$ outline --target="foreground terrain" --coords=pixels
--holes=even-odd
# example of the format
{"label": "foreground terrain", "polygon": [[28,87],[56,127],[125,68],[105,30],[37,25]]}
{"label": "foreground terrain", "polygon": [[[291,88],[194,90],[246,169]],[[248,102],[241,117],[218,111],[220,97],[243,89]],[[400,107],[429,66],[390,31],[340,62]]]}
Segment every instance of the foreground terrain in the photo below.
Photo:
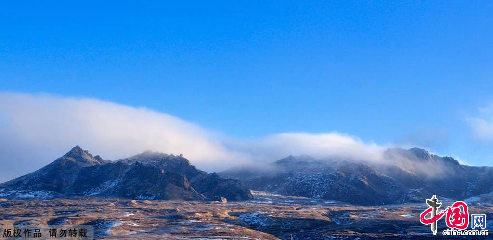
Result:
{"label": "foreground terrain", "polygon": [[[275,239],[345,239],[434,239],[430,232],[429,226],[422,225],[419,221],[419,214],[427,207],[423,204],[407,205],[391,205],[375,207],[353,206],[338,202],[315,200],[307,198],[283,196],[254,191],[255,200],[243,202],[194,201],[134,200],[99,198],[39,200],[0,200],[0,228],[7,228],[13,226],[38,225],[94,225],[96,238],[115,239]],[[492,205],[470,204],[470,213],[486,213],[489,227],[493,218],[493,209]],[[441,220],[438,224],[439,229],[443,229],[445,223]],[[444,198],[444,204],[448,204]]]}

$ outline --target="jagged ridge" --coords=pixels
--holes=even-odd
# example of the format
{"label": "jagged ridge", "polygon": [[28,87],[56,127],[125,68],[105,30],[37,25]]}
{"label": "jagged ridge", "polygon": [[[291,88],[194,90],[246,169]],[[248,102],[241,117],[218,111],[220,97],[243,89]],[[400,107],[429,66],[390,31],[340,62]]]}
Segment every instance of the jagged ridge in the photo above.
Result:
{"label": "jagged ridge", "polygon": [[209,174],[196,168],[186,159],[181,156],[177,156],[158,153],[147,152],[125,159],[113,162],[104,160],[98,156],[92,156],[88,151],[76,146],[64,155],[46,166],[36,171],[0,185],[0,196],[15,198],[21,196],[61,197],[84,196],[119,197],[138,199],[158,199],[211,200],[225,197],[231,200],[247,200],[252,198],[250,191],[243,186],[238,180],[226,179],[220,177],[215,174]]}
{"label": "jagged ridge", "polygon": [[409,202],[420,202],[434,194],[453,199],[465,199],[478,195],[493,192],[493,167],[475,167],[462,165],[456,160],[450,157],[441,157],[419,148],[407,149],[390,149],[385,153],[389,163],[373,163],[366,161],[347,161],[334,159],[326,160],[317,160],[306,156],[302,157],[296,157],[290,156],[263,167],[265,170],[247,168],[231,170],[220,174],[225,177],[240,179],[251,189],[289,195],[331,200],[335,200],[362,205],[374,205],[393,204]]}

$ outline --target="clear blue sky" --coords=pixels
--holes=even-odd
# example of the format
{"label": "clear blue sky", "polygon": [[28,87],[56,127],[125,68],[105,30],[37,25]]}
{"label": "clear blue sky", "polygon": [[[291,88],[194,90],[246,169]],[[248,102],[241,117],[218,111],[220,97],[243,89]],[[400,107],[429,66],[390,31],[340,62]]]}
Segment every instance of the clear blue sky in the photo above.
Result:
{"label": "clear blue sky", "polygon": [[133,106],[143,106],[173,115],[234,137],[247,138],[282,132],[342,132],[381,144],[394,143],[419,145],[441,153],[451,154],[474,164],[493,163],[493,149],[490,144],[475,140],[465,119],[493,102],[493,1],[201,1],[178,4],[161,1],[83,1],[78,3],[62,1],[8,1],[0,9],[0,91],[31,93],[43,92],[64,96],[92,97]]}

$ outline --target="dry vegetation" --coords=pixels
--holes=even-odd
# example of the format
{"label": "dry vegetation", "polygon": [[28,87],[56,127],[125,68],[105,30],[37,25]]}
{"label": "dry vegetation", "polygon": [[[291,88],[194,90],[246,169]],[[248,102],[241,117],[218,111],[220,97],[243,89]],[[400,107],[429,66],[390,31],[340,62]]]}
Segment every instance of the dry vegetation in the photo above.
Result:
{"label": "dry vegetation", "polygon": [[[363,207],[347,205],[342,203],[318,201],[309,199],[265,194],[256,192],[256,201],[242,202],[203,202],[130,200],[93,198],[83,199],[23,200],[0,200],[0,221],[4,228],[15,225],[79,225],[94,224],[97,238],[116,239],[255,239],[295,239],[370,239],[387,238],[391,239],[414,238],[432,239],[428,226],[421,225],[418,220],[419,214],[426,207],[421,205],[373,207]],[[471,212],[492,213],[493,207],[471,207]]]}

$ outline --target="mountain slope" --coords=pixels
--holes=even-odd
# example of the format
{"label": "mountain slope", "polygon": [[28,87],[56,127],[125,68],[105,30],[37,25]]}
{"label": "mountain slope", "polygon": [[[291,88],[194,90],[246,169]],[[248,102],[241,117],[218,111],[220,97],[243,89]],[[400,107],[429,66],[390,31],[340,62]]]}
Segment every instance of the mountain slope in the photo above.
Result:
{"label": "mountain slope", "polygon": [[149,166],[168,171],[180,174],[186,177],[195,190],[209,199],[216,199],[220,196],[233,200],[238,200],[251,199],[252,196],[248,190],[238,180],[221,178],[220,176],[214,173],[209,174],[196,168],[195,166],[191,165],[189,161],[181,156],[167,155],[167,154],[148,152],[143,153],[127,159],[120,160],[120,162],[130,164],[140,162],[146,166]]}
{"label": "mountain slope", "polygon": [[[13,198],[26,196],[37,197],[60,197],[85,196],[118,197],[140,199],[157,199],[210,200],[225,197],[231,200],[246,200],[252,198],[250,191],[240,184],[238,180],[234,180],[221,178],[214,174],[208,174],[195,168],[188,160],[182,157],[157,153],[145,153],[137,155],[131,158],[113,162],[105,161],[98,156],[93,157],[90,153],[76,146],[65,155],[46,166],[32,173],[7,182],[0,185],[0,196]],[[199,191],[194,188],[193,183],[197,183]]]}
{"label": "mountain slope", "polygon": [[57,159],[48,165],[32,173],[7,182],[1,185],[0,186],[10,188],[16,188],[26,190],[35,190],[52,191],[64,194],[74,182],[81,169],[85,167],[103,164],[106,162],[98,156],[93,157],[89,152],[82,149],[78,146],[73,148],[63,156]]}
{"label": "mountain slope", "polygon": [[390,163],[375,163],[360,161],[360,162],[340,160],[318,160],[306,156],[298,157],[290,156],[263,167],[266,170],[247,168],[230,170],[220,174],[225,177],[240,179],[250,188],[254,190],[266,191],[288,195],[340,201],[362,205],[373,205],[394,204],[408,202],[420,202],[434,194],[453,199],[464,199],[493,191],[493,167],[475,167],[462,165],[455,159],[448,157],[442,157],[432,154],[423,149],[413,148],[408,150],[400,149],[389,149],[385,154]]}

